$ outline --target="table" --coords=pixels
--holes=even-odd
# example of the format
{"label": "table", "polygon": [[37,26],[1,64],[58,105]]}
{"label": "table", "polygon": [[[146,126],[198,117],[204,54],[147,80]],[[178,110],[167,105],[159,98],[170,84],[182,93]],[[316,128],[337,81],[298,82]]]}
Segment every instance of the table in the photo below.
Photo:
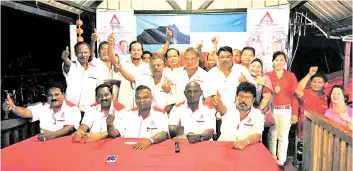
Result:
{"label": "table", "polygon": [[[66,171],[77,171],[81,170],[88,171],[106,171],[127,170],[132,171],[136,170],[149,171],[172,171],[181,170],[185,171],[190,170],[194,171],[201,170],[217,170],[228,171],[232,170],[247,171],[275,171],[279,170],[275,160],[263,144],[259,143],[249,146],[242,151],[231,149],[231,142],[218,142],[206,141],[195,144],[190,144],[185,140],[180,140],[180,153],[175,153],[175,140],[170,139],[158,144],[152,146],[144,150],[133,150],[131,145],[125,144],[125,142],[137,141],[137,139],[125,139],[119,138],[111,139],[107,139],[94,143],[85,144],[81,143],[75,143],[71,142],[72,136],[68,136],[44,142],[39,142],[36,137],[32,137],[26,140],[5,148],[1,150],[1,171],[20,171],[24,170],[41,171],[61,170]],[[117,163],[104,163],[108,155],[118,155]]]}

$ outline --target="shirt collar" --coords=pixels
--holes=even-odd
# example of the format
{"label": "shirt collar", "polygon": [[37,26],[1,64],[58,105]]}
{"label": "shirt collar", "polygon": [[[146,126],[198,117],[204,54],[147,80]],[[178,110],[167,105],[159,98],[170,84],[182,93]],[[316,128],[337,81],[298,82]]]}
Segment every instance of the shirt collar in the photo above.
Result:
{"label": "shirt collar", "polygon": [[66,106],[66,103],[64,99],[62,103],[62,105],[56,110],[58,111],[54,111],[52,107],[51,107],[49,103],[49,109],[52,110],[53,110],[54,114],[59,113],[62,109],[63,111],[63,106]]}

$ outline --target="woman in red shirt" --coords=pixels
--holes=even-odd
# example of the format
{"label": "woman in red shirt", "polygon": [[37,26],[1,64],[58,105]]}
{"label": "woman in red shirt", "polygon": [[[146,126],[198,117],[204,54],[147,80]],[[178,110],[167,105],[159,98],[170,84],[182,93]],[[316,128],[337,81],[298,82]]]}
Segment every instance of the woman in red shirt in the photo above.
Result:
{"label": "woman in red shirt", "polygon": [[[274,90],[273,105],[274,105],[273,116],[275,123],[274,125],[270,127],[268,138],[268,145],[270,151],[276,159],[278,158],[277,163],[282,167],[287,157],[288,141],[288,137],[291,124],[295,124],[298,120],[298,101],[295,95],[295,90],[298,83],[295,75],[291,72],[284,70],[287,63],[287,58],[285,53],[281,51],[278,51],[273,54],[273,66],[274,70],[267,73],[271,81]],[[278,141],[278,154],[277,151],[277,139]]]}

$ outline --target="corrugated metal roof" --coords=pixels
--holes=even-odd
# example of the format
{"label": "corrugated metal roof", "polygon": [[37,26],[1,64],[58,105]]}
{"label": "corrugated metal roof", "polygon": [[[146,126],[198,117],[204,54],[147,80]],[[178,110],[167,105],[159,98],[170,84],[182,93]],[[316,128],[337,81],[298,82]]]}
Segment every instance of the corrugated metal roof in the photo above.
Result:
{"label": "corrugated metal roof", "polygon": [[332,1],[323,1],[313,0],[305,3],[304,6],[319,18],[322,22],[326,23],[330,23],[345,19],[352,16],[352,2],[350,1],[338,1],[340,0]]}
{"label": "corrugated metal roof", "polygon": [[[62,9],[62,10],[78,14],[80,14],[84,11],[69,5],[67,5],[63,3],[57,2],[53,0],[46,1],[44,0],[40,0],[41,3],[56,7],[57,8]],[[77,0],[73,1],[65,1],[67,2],[76,4],[79,7],[89,7],[96,1],[88,0]]]}

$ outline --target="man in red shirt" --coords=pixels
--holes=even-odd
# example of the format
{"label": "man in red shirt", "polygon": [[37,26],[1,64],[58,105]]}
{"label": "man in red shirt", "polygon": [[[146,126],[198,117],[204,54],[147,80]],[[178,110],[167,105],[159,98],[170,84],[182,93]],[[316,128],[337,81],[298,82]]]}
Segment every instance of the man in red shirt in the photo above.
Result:
{"label": "man in red shirt", "polygon": [[[324,92],[325,87],[329,84],[327,82],[328,80],[326,76],[326,75],[320,72],[317,72],[319,67],[315,66],[310,68],[308,73],[298,84],[295,91],[296,95],[301,99],[302,104],[302,108],[300,114],[298,126],[298,138],[302,140],[303,138],[303,126],[305,117],[304,116],[304,110],[309,110],[320,114],[324,114],[328,106],[327,105],[327,97]],[[310,82],[310,87],[306,89],[308,82]]]}

